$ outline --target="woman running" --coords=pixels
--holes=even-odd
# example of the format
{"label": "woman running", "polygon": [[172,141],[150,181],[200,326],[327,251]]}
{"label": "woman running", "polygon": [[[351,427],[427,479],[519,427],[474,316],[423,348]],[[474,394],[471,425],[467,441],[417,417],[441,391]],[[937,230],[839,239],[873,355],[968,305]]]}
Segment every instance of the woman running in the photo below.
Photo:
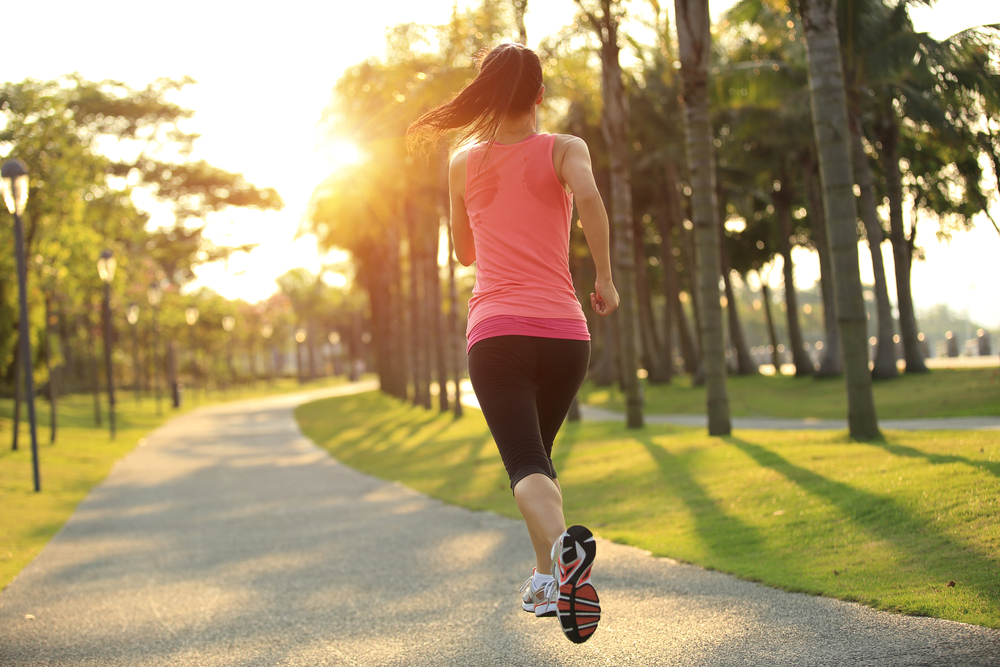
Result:
{"label": "woman running", "polygon": [[568,639],[581,644],[595,632],[600,615],[599,598],[589,578],[597,546],[590,531],[582,526],[565,527],[561,490],[551,456],[553,441],[587,373],[590,359],[590,334],[567,267],[573,197],[597,269],[591,305],[603,317],[613,312],[620,302],[611,277],[608,218],[593,175],[587,143],[571,135],[538,134],[536,112],[543,99],[542,70],[537,54],[519,44],[503,44],[489,51],[479,64],[478,76],[452,100],[429,111],[411,125],[406,134],[410,148],[436,140],[451,129],[463,130],[459,146],[475,139],[478,143],[458,151],[451,159],[449,174],[452,232],[456,255],[463,265],[477,264],[476,284],[470,302],[467,334],[470,379],[508,474],[515,501],[525,521],[535,553],[536,568],[522,588],[522,608],[539,616],[557,616]]}

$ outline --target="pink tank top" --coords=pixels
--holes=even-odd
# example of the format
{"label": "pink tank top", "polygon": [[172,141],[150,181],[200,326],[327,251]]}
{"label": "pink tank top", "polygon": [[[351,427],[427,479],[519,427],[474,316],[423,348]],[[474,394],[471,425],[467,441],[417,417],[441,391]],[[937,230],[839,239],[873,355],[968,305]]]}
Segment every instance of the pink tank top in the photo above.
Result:
{"label": "pink tank top", "polygon": [[[469,149],[465,202],[476,249],[477,279],[469,305],[468,346],[486,337],[511,334],[589,340],[585,317],[574,290],[568,264],[572,195],[564,190],[555,171],[552,158],[555,135],[537,134],[511,145],[494,143],[487,159],[484,143]],[[492,323],[486,322],[492,318],[504,318]]]}

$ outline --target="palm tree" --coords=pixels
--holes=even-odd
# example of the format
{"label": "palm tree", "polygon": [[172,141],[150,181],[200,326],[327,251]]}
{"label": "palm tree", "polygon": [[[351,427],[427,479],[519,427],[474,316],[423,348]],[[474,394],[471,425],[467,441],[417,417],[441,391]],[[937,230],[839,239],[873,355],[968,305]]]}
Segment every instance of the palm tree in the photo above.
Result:
{"label": "palm tree", "polygon": [[815,377],[820,378],[839,376],[843,374],[842,352],[840,342],[840,335],[835,312],[834,283],[831,256],[827,237],[825,217],[819,174],[814,151],[810,151],[811,159],[803,163],[803,178],[808,204],[812,238],[819,257],[821,290],[822,296],[825,333],[823,350]]}
{"label": "palm tree", "polygon": [[882,253],[882,244],[884,233],[877,209],[875,185],[870,163],[863,144],[860,130],[852,123],[851,143],[852,157],[852,164],[859,193],[860,215],[866,231],[869,248],[872,259],[878,317],[877,347],[872,371],[874,380],[898,377],[899,372],[896,363],[896,349],[891,306],[889,300],[885,269]]}
{"label": "palm tree", "polygon": [[401,286],[402,276],[400,245],[402,234],[399,228],[400,213],[397,199],[392,191],[399,185],[394,172],[384,168],[386,161],[376,159],[375,164],[363,165],[328,180],[316,189],[304,227],[316,235],[320,248],[327,250],[337,247],[347,250],[352,257],[360,286],[368,292],[373,325],[376,364],[382,390],[404,400],[407,396],[408,358],[406,344],[405,310]]}
{"label": "palm tree", "polygon": [[620,47],[618,43],[619,11],[617,0],[600,0],[600,10],[597,14],[585,8],[581,0],[576,1],[601,45],[603,106],[602,125],[609,156],[611,219],[613,250],[612,255],[621,301],[616,317],[619,333],[620,376],[626,400],[626,423],[629,428],[643,427],[642,395],[637,376],[638,308],[636,289],[636,277],[630,175],[627,141],[628,113],[619,58]]}
{"label": "palm tree", "polygon": [[[866,134],[871,159],[881,170],[883,187],[878,189],[889,201],[889,239],[892,245],[900,332],[907,373],[928,371],[923,359],[910,286],[910,267],[916,253],[914,224],[907,235],[902,207],[906,199],[913,199],[914,211],[925,210],[942,217],[951,214],[969,226],[975,213],[988,210],[988,198],[982,188],[982,168],[979,157],[1000,97],[1000,76],[993,65],[997,56],[996,25],[972,29],[940,42],[915,31],[908,14],[909,6],[924,0],[904,0],[890,5],[881,0],[856,0],[849,15],[841,18],[847,30],[845,53],[851,104],[852,128],[859,140]],[[986,157],[996,157],[991,150],[984,150]]]}
{"label": "palm tree", "polygon": [[654,2],[654,19],[649,25],[655,29],[656,39],[651,45],[634,45],[636,55],[643,60],[642,85],[631,85],[629,99],[632,124],[632,143],[636,151],[633,160],[633,196],[636,217],[641,211],[650,223],[642,237],[635,239],[639,245],[645,242],[652,246],[649,261],[655,267],[650,272],[650,285],[656,286],[664,299],[660,317],[652,318],[659,328],[658,353],[648,367],[650,383],[669,383],[673,377],[675,360],[675,342],[680,344],[686,364],[697,366],[681,318],[684,314],[680,300],[680,249],[675,237],[682,231],[684,196],[679,186],[681,178],[678,164],[684,161],[683,113],[679,102],[680,86],[675,67],[676,57],[667,9]]}
{"label": "palm tree", "polygon": [[[841,353],[835,315],[831,271],[815,151],[807,82],[808,76],[801,26],[784,4],[757,0],[742,0],[723,16],[722,31],[742,37],[721,54],[720,83],[714,87],[723,129],[716,141],[721,141],[729,187],[745,195],[736,202],[754,216],[753,226],[768,225],[775,229],[770,234],[754,231],[766,247],[774,242],[782,256],[789,336],[797,376],[808,375],[823,377],[842,374]],[[819,367],[815,369],[804,348],[799,320],[791,250],[807,231],[819,258],[826,335]],[[805,209],[807,217],[791,214]],[[760,209],[760,204],[771,204],[772,208]],[[770,261],[769,255],[758,262]]]}
{"label": "palm tree", "polygon": [[695,292],[701,311],[701,339],[707,394],[708,426],[710,435],[726,435],[731,433],[731,419],[726,384],[725,346],[719,287],[720,268],[718,211],[714,151],[711,125],[709,117],[708,78],[711,53],[710,20],[707,0],[675,0],[675,5],[686,127],[688,162],[691,175],[692,203],[692,220],[695,228],[698,288]]}
{"label": "palm tree", "polygon": [[840,329],[848,402],[848,423],[851,436],[862,441],[880,437],[872,390],[872,379],[868,365],[867,320],[862,292],[857,247],[857,215],[853,189],[853,174],[849,141],[850,136],[837,24],[836,0],[800,0],[799,6],[806,37],[809,84],[824,201],[825,218],[833,263],[837,316]]}

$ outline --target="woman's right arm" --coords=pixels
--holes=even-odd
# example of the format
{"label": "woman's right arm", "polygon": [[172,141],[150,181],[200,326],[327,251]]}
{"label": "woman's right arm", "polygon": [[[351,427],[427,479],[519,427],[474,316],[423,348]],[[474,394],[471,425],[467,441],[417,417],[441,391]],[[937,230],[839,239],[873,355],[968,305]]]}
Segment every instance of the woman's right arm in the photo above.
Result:
{"label": "woman's right arm", "polygon": [[454,244],[456,257],[462,265],[468,266],[476,261],[475,246],[465,202],[465,190],[468,159],[468,150],[457,153],[452,159],[449,168],[449,186],[451,217],[451,231]]}
{"label": "woman's right arm", "polygon": [[594,178],[589,150],[585,142],[577,137],[562,135],[565,139],[565,147],[557,168],[558,175],[573,193],[580,220],[596,269],[595,292],[590,295],[593,309],[602,316],[607,316],[619,306],[619,297],[612,280],[610,259],[608,215]]}

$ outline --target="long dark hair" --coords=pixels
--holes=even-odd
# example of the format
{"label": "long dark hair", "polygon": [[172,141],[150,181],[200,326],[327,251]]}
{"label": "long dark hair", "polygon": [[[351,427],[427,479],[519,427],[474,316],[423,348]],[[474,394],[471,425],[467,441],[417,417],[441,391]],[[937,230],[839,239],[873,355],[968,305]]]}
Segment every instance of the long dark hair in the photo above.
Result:
{"label": "long dark hair", "polygon": [[448,130],[463,129],[459,143],[474,139],[493,143],[505,118],[530,112],[542,86],[542,73],[539,58],[534,52],[521,44],[504,43],[490,50],[477,60],[478,73],[475,79],[451,100],[425,113],[408,127],[406,134],[407,149],[412,152],[417,148],[436,143]]}

